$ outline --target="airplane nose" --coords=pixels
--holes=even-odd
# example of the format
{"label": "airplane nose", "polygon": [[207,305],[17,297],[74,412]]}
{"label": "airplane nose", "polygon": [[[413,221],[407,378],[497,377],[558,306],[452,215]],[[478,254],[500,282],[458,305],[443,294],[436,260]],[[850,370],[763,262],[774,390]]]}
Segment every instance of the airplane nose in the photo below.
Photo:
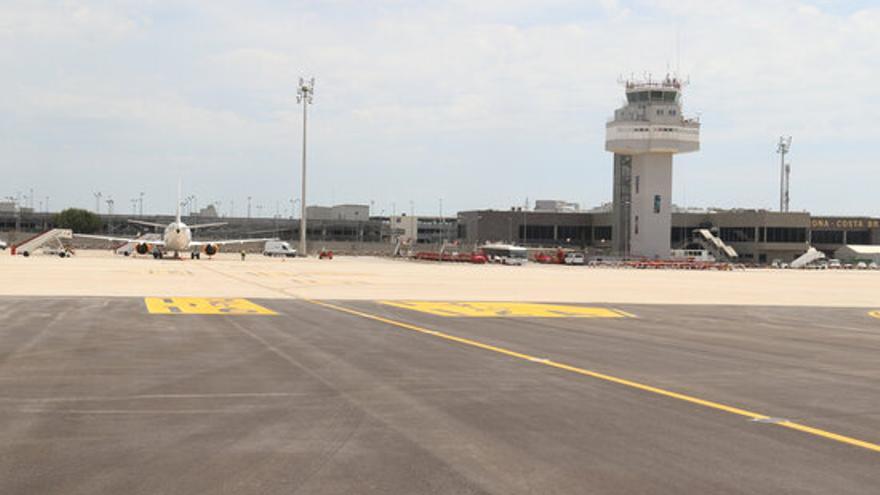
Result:
{"label": "airplane nose", "polygon": [[180,229],[176,229],[176,233],[179,234],[180,233]]}

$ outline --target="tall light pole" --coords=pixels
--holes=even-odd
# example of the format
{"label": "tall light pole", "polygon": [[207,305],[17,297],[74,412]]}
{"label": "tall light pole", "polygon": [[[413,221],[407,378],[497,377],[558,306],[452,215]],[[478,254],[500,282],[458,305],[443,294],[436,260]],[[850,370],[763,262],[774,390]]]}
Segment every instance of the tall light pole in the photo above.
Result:
{"label": "tall light pole", "polygon": [[139,195],[139,209],[138,216],[143,216],[143,204],[144,192],[140,192]]}
{"label": "tall light pole", "polygon": [[251,206],[252,196],[248,196],[247,199],[247,218],[250,219],[251,217]]}
{"label": "tall light pole", "polygon": [[301,209],[300,228],[300,245],[299,249],[301,256],[307,256],[306,231],[307,226],[306,209],[306,184],[307,130],[307,111],[308,105],[312,104],[314,91],[314,78],[307,80],[300,78],[297,90],[297,102],[303,104],[303,130],[302,153],[302,169],[300,205]]}
{"label": "tall light pole", "polygon": [[96,214],[100,214],[100,202],[102,197],[102,193],[100,192],[94,192],[93,194],[95,198],[96,202],[96,206],[95,210]]}
{"label": "tall light pole", "polygon": [[785,156],[790,150],[792,140],[791,136],[781,136],[777,148],[777,153],[780,154],[780,191],[779,208],[781,213],[787,211],[786,204],[786,197],[788,193],[786,185],[786,169]]}

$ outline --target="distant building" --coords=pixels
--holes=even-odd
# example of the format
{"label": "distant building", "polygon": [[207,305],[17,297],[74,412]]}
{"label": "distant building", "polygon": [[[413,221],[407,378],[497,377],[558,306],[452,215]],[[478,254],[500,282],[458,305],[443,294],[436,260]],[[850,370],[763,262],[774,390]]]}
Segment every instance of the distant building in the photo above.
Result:
{"label": "distant building", "polygon": [[200,217],[214,218],[218,217],[218,213],[216,209],[215,205],[212,204],[200,209],[198,215]]}
{"label": "distant building", "polygon": [[446,241],[451,241],[457,239],[457,219],[453,217],[421,216],[409,216],[405,215],[389,217],[390,236],[388,237],[391,242],[399,241],[405,244],[437,244]]}
{"label": "distant building", "polygon": [[345,204],[330,206],[317,206],[315,205],[306,207],[306,215],[308,220],[322,220],[365,221],[369,221],[369,205]]}
{"label": "distant building", "polygon": [[[672,210],[668,239],[672,249],[696,249],[694,234],[695,229],[708,229],[715,233],[722,241],[736,250],[741,262],[768,263],[774,259],[790,261],[806,251],[812,245],[829,256],[846,244],[880,245],[880,219],[864,217],[813,217],[805,212],[783,213],[763,210],[733,209]],[[486,210],[464,211],[458,214],[458,237],[466,244],[478,244],[501,241],[530,246],[588,248],[599,253],[615,252],[614,212],[605,207],[585,212],[549,212],[514,210]]]}
{"label": "distant building", "polygon": [[539,212],[575,212],[580,211],[580,205],[577,203],[568,202],[559,200],[536,200],[535,202],[534,211]]}

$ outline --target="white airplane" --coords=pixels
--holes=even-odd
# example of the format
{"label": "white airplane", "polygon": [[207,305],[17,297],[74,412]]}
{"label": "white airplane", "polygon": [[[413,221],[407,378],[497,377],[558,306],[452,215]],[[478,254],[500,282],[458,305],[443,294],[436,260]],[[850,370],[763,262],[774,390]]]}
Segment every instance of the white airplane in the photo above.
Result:
{"label": "white airplane", "polygon": [[173,252],[175,258],[179,258],[181,252],[190,252],[192,259],[199,259],[202,252],[210,257],[219,252],[220,246],[234,244],[238,244],[276,240],[275,238],[204,241],[193,241],[192,236],[192,230],[202,228],[226,225],[226,222],[220,222],[191,225],[186,225],[181,219],[180,185],[179,184],[177,206],[175,220],[168,225],[138,220],[128,220],[130,223],[164,229],[162,240],[152,240],[146,241],[139,239],[83,234],[73,234],[77,237],[97,239],[115,242],[134,243],[136,252],[143,255],[151,252],[154,258],[159,259],[163,258],[166,252]]}

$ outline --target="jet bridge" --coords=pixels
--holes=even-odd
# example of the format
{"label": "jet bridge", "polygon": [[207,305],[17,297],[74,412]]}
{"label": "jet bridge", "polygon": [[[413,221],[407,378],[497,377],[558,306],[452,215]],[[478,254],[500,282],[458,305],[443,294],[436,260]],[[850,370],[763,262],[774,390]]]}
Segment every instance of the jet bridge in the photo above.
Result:
{"label": "jet bridge", "polygon": [[72,239],[73,234],[71,229],[51,229],[51,230],[38,234],[12,247],[11,252],[12,255],[19,254],[27,257],[34,253],[40,249],[52,254],[58,254],[63,257],[67,255],[68,251],[62,242],[63,239]]}

